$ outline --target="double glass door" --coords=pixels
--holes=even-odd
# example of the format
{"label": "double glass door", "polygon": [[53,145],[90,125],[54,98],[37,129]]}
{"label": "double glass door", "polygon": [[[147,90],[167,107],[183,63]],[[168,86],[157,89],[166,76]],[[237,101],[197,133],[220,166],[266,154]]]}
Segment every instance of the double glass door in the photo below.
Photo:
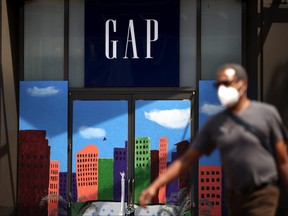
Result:
{"label": "double glass door", "polygon": [[[126,202],[138,205],[138,198],[142,190],[146,187],[159,175],[165,172],[170,163],[182,154],[188,146],[192,135],[194,120],[194,91],[189,91],[188,93],[132,94],[97,95],[71,93],[70,104],[72,112],[70,119],[72,123],[70,130],[71,135],[70,168],[72,182],[70,189],[72,193],[72,202],[102,201],[107,202]],[[158,195],[152,200],[150,204],[163,204],[173,199],[173,195],[184,187],[189,187],[191,181],[189,173],[159,190]]]}

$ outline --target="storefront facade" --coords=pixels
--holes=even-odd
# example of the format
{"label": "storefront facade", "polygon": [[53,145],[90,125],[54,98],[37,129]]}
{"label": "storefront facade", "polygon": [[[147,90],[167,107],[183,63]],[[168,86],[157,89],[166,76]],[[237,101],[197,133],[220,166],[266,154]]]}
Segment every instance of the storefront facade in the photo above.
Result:
{"label": "storefront facade", "polygon": [[[0,206],[7,215],[16,214],[23,215],[32,209],[35,213],[32,203],[44,202],[44,206],[38,213],[50,215],[57,210],[57,214],[61,215],[61,207],[68,214],[72,214],[72,204],[96,201],[117,203],[121,201],[121,172],[125,173],[125,190],[124,201],[131,205],[137,204],[139,192],[156,177],[152,173],[160,174],[188,145],[182,140],[193,140],[193,136],[208,116],[216,110],[203,112],[203,106],[214,105],[218,107],[214,91],[211,87],[217,68],[226,63],[240,63],[246,67],[249,75],[249,96],[254,99],[273,103],[277,106],[285,122],[288,122],[287,106],[283,97],[287,79],[287,67],[288,3],[284,1],[239,1],[227,0],[219,1],[199,0],[139,1],[45,0],[23,1],[6,1],[2,0],[1,66],[1,118]],[[160,191],[157,198],[152,204],[167,203],[172,194],[183,188],[192,189],[191,198],[194,205],[192,212],[197,214],[201,211],[214,211],[225,216],[225,204],[223,200],[221,165],[217,155],[199,162],[199,166],[191,173]],[[215,184],[209,185],[201,184],[201,179],[211,179],[205,174],[214,172]],[[217,186],[216,192],[210,192],[205,189],[210,186]],[[208,209],[212,201],[215,208]],[[60,204],[60,198],[66,200]]]}

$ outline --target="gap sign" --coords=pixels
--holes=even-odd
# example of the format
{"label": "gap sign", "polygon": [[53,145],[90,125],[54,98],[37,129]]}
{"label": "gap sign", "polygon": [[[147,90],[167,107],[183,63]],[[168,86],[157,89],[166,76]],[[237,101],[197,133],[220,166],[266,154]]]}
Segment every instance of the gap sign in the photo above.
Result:
{"label": "gap sign", "polygon": [[[105,24],[105,54],[108,59],[118,58],[117,57],[117,44],[118,40],[111,40],[110,42],[110,38],[109,23],[112,23],[113,31],[114,32],[116,32],[116,20],[107,20]],[[144,58],[153,58],[151,55],[151,42],[158,40],[158,21],[156,20],[152,20],[146,19],[146,24],[147,22],[146,29],[146,33],[147,31],[146,38],[146,57]],[[129,20],[129,24],[128,28],[126,44],[125,49],[125,54],[123,58],[128,59],[127,52],[130,43],[131,43],[132,49],[132,58],[139,58],[137,51],[136,39],[135,35],[134,24],[133,20]],[[151,22],[154,23],[154,33],[153,38],[152,40],[151,33]],[[110,46],[109,42],[113,43],[112,44],[112,47],[113,53],[111,57],[110,53]]]}
{"label": "gap sign", "polygon": [[87,0],[85,2],[85,87],[98,87],[111,86],[136,87],[179,86],[179,0],[159,1],[161,0],[147,1],[140,0],[134,1],[128,0],[124,1],[116,0],[103,1]]}

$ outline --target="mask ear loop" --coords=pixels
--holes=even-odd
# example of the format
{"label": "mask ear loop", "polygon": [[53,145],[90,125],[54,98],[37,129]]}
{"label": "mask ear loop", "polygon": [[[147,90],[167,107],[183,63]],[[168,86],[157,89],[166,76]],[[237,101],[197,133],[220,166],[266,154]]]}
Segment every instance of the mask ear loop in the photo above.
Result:
{"label": "mask ear loop", "polygon": [[[242,87],[241,84],[242,86],[244,82],[242,81],[244,80],[239,80],[238,84],[237,82],[237,88],[235,88],[239,91],[239,95],[241,96],[245,93],[243,92],[245,91],[241,92],[240,89]],[[238,87],[238,86],[240,83],[240,87]]]}

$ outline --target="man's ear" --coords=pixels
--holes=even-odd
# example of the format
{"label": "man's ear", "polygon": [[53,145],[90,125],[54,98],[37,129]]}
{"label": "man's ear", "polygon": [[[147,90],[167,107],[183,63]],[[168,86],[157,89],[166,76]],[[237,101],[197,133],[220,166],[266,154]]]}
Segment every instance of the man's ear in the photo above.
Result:
{"label": "man's ear", "polygon": [[247,80],[243,80],[243,82],[246,88],[248,87],[248,83]]}
{"label": "man's ear", "polygon": [[240,94],[241,95],[242,95],[246,94],[247,90],[247,81],[245,80],[241,80],[238,82],[239,88],[238,86],[238,90]]}
{"label": "man's ear", "polygon": [[243,85],[239,88],[243,89],[244,92],[246,92],[248,87],[248,83],[247,80],[241,80],[242,84]]}

